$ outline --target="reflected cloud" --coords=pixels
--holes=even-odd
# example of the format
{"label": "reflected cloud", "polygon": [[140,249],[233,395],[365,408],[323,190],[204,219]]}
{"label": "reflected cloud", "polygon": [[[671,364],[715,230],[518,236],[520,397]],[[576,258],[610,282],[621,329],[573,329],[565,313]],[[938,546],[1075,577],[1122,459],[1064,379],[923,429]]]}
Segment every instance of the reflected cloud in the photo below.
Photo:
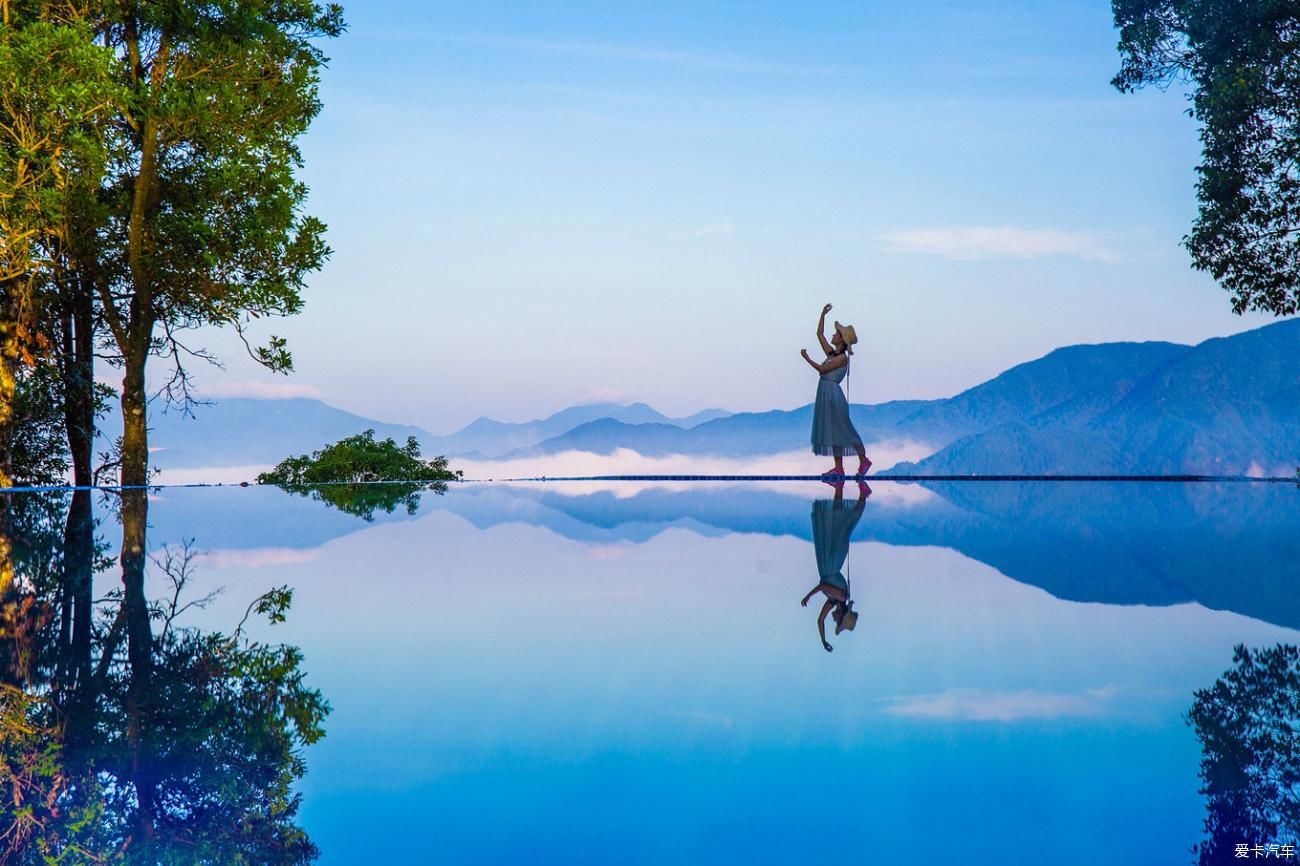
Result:
{"label": "reflected cloud", "polygon": [[1005,722],[1076,717],[1097,717],[1112,714],[1116,688],[1106,687],[1074,693],[1055,693],[1032,690],[951,689],[936,693],[885,698],[892,703],[884,710],[885,714],[922,719]]}
{"label": "reflected cloud", "polygon": [[672,711],[671,715],[678,718],[698,723],[705,726],[729,730],[735,725],[731,716],[722,713],[694,710],[696,711]]}

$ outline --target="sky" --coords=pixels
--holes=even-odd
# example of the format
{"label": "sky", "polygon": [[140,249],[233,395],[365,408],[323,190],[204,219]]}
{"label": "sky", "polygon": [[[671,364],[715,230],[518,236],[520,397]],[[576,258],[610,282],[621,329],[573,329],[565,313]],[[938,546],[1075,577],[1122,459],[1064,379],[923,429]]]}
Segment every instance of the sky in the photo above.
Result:
{"label": "sky", "polygon": [[302,315],[256,327],[289,338],[297,369],[288,379],[259,371],[229,334],[204,334],[227,368],[198,370],[199,387],[210,396],[313,396],[359,414],[447,434],[479,416],[522,422],[582,401],[643,401],[674,417],[712,406],[737,411],[797,407],[812,400],[815,373],[798,357],[801,347],[816,351],[815,321],[824,302],[862,337],[849,387],[853,402],[948,396],[1061,345],[1122,340],[1198,341],[1267,324],[1269,317],[1231,315],[1228,294],[1192,268],[1181,241],[1194,220],[1198,132],[1178,91],[1122,95],[1108,84],[1119,63],[1108,2],[676,2],[397,2],[344,4],[350,30],[324,46],[332,61],[320,85],[323,111],[303,140],[309,212],[325,220],[333,258],[309,282]]}

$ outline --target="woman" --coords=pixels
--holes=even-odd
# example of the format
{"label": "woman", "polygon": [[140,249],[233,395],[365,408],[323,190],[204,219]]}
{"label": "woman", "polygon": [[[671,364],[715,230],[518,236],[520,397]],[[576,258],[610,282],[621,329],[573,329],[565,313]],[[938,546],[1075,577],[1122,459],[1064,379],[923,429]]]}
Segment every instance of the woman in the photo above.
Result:
{"label": "woman", "polygon": [[823,647],[828,653],[834,650],[826,637],[825,624],[828,614],[834,618],[836,635],[855,627],[859,615],[853,608],[850,586],[843,570],[848,557],[852,534],[863,512],[866,500],[872,493],[866,482],[859,481],[859,495],[851,510],[846,508],[843,499],[843,480],[825,482],[834,486],[835,494],[833,500],[818,500],[813,503],[811,517],[812,537],[819,581],[800,601],[805,608],[814,594],[821,592],[826,598],[817,621],[818,632]]}
{"label": "woman", "polygon": [[847,373],[852,347],[857,341],[854,328],[834,322],[835,332],[828,343],[824,334],[826,314],[833,308],[829,303],[823,307],[817,330],[817,335],[827,359],[820,365],[811,359],[806,349],[801,350],[802,358],[820,374],[813,411],[811,442],[814,454],[834,457],[834,466],[823,475],[844,477],[843,456],[849,450],[855,451],[859,459],[856,477],[865,476],[872,462],[866,457],[862,440],[851,422],[848,402],[840,386]]}

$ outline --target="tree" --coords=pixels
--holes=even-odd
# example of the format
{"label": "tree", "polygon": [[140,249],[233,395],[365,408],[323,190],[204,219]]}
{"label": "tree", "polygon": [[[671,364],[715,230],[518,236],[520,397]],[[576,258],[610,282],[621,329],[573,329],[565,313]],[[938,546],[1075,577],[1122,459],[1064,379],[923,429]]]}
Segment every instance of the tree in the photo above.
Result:
{"label": "tree", "polygon": [[448,469],[448,460],[443,455],[430,460],[422,459],[418,442],[412,435],[402,447],[392,439],[376,440],[373,429],[347,438],[310,454],[287,458],[270,471],[256,476],[258,484],[271,484],[324,502],[343,511],[371,521],[377,509],[391,513],[401,504],[410,515],[418,509],[421,491],[431,490],[440,495],[447,490],[446,482],[460,479],[464,473]]}
{"label": "tree", "polygon": [[[105,161],[103,130],[118,92],[110,77],[112,51],[95,43],[93,32],[82,21],[60,18],[59,4],[0,1],[0,439],[8,441],[17,389],[23,373],[42,363],[50,363],[64,329],[58,325],[58,284],[65,281],[62,266],[72,248],[75,202],[85,200],[89,191],[97,188]],[[81,375],[73,385],[93,394],[92,376]],[[48,393],[61,397],[66,391],[61,385]],[[10,468],[7,449],[0,471]]]}
{"label": "tree", "polygon": [[1197,691],[1188,719],[1201,743],[1202,755],[1199,774],[1207,809],[1204,825],[1206,838],[1195,847],[1201,864],[1232,863],[1237,843],[1300,844],[1300,734],[1295,725],[1300,716],[1300,647],[1280,643],[1275,647],[1253,651],[1239,644],[1234,650],[1234,665],[1209,688]]}
{"label": "tree", "polygon": [[1300,8],[1291,0],[1113,0],[1114,20],[1120,31],[1122,67],[1111,83],[1124,93],[1149,85],[1164,88],[1177,81],[1191,85],[1189,113],[1201,123],[1202,161],[1198,169],[1199,215],[1185,241],[1195,268],[1208,272],[1233,295],[1232,308],[1238,315],[1250,309],[1288,316],[1300,310]]}
{"label": "tree", "polygon": [[[98,289],[106,323],[123,367],[121,483],[143,486],[148,476],[145,375],[148,358],[162,353],[175,361],[175,373],[165,387],[167,399],[189,400],[186,359],[208,355],[181,342],[180,331],[199,326],[231,326],[243,336],[249,318],[298,313],[305,276],[320,267],[328,254],[321,222],[300,212],[307,190],[293,175],[301,161],[296,142],[320,108],[316,85],[325,57],[312,40],[342,33],[342,8],[303,0],[214,0],[180,3],[165,0],[126,0],[101,6],[101,38],[114,49],[126,98],[114,106],[113,127],[123,134],[108,196],[113,205],[105,246],[107,259],[120,265]],[[288,371],[293,361],[283,340],[272,336],[266,345],[248,348],[253,357],[273,370]]]}

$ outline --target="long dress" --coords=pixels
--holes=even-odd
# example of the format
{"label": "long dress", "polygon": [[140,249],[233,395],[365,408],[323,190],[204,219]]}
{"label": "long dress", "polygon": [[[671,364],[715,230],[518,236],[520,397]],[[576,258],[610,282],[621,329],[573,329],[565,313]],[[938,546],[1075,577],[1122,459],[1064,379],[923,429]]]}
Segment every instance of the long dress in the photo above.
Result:
{"label": "long dress", "polygon": [[848,363],[838,368],[822,374],[819,378],[813,410],[811,444],[813,453],[824,456],[842,457],[853,452],[864,443],[852,423],[849,414],[849,405],[840,385],[848,370]]}
{"label": "long dress", "polygon": [[847,597],[850,588],[842,570],[848,555],[852,534],[861,516],[861,511],[842,500],[838,501],[826,499],[813,501],[811,513],[812,537],[819,578],[822,582],[841,589]]}

